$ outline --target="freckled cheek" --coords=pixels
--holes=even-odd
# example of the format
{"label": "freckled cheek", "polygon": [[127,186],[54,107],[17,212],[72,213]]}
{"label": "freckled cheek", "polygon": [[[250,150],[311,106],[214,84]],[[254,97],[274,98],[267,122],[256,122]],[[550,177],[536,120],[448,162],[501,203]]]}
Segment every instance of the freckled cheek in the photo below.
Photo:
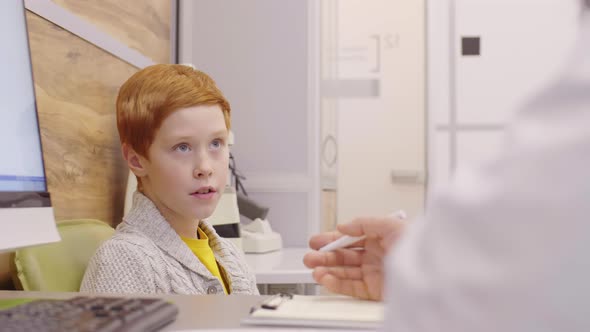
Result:
{"label": "freckled cheek", "polygon": [[226,169],[228,169],[229,165],[227,160],[223,158],[222,158],[214,161],[215,168],[219,171],[223,171]]}
{"label": "freckled cheek", "polygon": [[160,174],[164,175],[163,177],[165,181],[170,181],[174,182],[177,178],[180,181],[185,181],[184,178],[191,175],[193,169],[190,163],[171,163],[160,168]]}
{"label": "freckled cheek", "polygon": [[229,152],[225,151],[223,152],[219,152],[211,156],[210,159],[215,164],[217,168],[225,167],[229,167]]}
{"label": "freckled cheek", "polygon": [[223,166],[223,164],[219,169],[218,174],[219,172],[219,175],[225,178],[229,174],[229,170],[227,166]]}
{"label": "freckled cheek", "polygon": [[226,185],[227,179],[227,177],[229,173],[229,164],[226,162],[222,161],[217,164],[216,168],[217,172],[217,177],[219,180],[218,184],[221,185]]}

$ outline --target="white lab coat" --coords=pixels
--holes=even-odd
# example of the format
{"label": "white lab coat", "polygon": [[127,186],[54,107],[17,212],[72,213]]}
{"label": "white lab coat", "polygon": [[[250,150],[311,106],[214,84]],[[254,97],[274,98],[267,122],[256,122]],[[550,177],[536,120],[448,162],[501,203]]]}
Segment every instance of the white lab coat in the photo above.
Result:
{"label": "white lab coat", "polygon": [[419,331],[535,332],[590,331],[590,19],[586,13],[574,59],[569,62],[568,69],[553,86],[533,100],[520,114],[508,132],[502,157],[479,168],[458,173],[449,191],[433,199],[424,220],[415,221],[388,259],[385,330],[394,332]]}

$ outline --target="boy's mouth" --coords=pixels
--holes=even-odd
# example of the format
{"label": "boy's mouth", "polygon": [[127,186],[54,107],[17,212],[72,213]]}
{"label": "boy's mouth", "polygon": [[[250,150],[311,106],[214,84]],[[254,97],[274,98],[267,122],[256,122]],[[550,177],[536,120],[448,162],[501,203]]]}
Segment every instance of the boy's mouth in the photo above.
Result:
{"label": "boy's mouth", "polygon": [[197,190],[191,194],[191,196],[203,199],[207,199],[213,197],[213,196],[216,192],[215,188],[208,186],[204,187],[202,187]]}

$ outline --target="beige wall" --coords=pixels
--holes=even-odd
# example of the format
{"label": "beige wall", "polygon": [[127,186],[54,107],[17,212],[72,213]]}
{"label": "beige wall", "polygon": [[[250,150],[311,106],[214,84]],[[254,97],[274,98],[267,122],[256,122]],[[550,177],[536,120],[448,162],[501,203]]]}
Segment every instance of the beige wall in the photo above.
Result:
{"label": "beige wall", "polygon": [[[116,226],[122,216],[128,171],[121,157],[115,119],[114,103],[119,86],[138,69],[59,26],[27,10],[27,20],[47,180],[57,221],[76,218],[95,218]],[[170,62],[170,18],[172,0],[148,0],[139,2],[54,0],[56,4],[95,26],[115,39],[156,62]],[[8,253],[0,256],[0,289],[12,288],[8,271]]]}

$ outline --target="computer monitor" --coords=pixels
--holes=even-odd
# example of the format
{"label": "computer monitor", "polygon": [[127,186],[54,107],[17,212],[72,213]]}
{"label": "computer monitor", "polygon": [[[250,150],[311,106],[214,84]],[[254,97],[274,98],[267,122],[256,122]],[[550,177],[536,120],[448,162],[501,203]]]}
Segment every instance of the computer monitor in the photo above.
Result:
{"label": "computer monitor", "polygon": [[55,225],[55,221],[46,182],[36,106],[24,5],[23,0],[2,0],[0,4],[0,43],[3,47],[0,51],[0,252],[21,247],[58,241],[60,238]]}

